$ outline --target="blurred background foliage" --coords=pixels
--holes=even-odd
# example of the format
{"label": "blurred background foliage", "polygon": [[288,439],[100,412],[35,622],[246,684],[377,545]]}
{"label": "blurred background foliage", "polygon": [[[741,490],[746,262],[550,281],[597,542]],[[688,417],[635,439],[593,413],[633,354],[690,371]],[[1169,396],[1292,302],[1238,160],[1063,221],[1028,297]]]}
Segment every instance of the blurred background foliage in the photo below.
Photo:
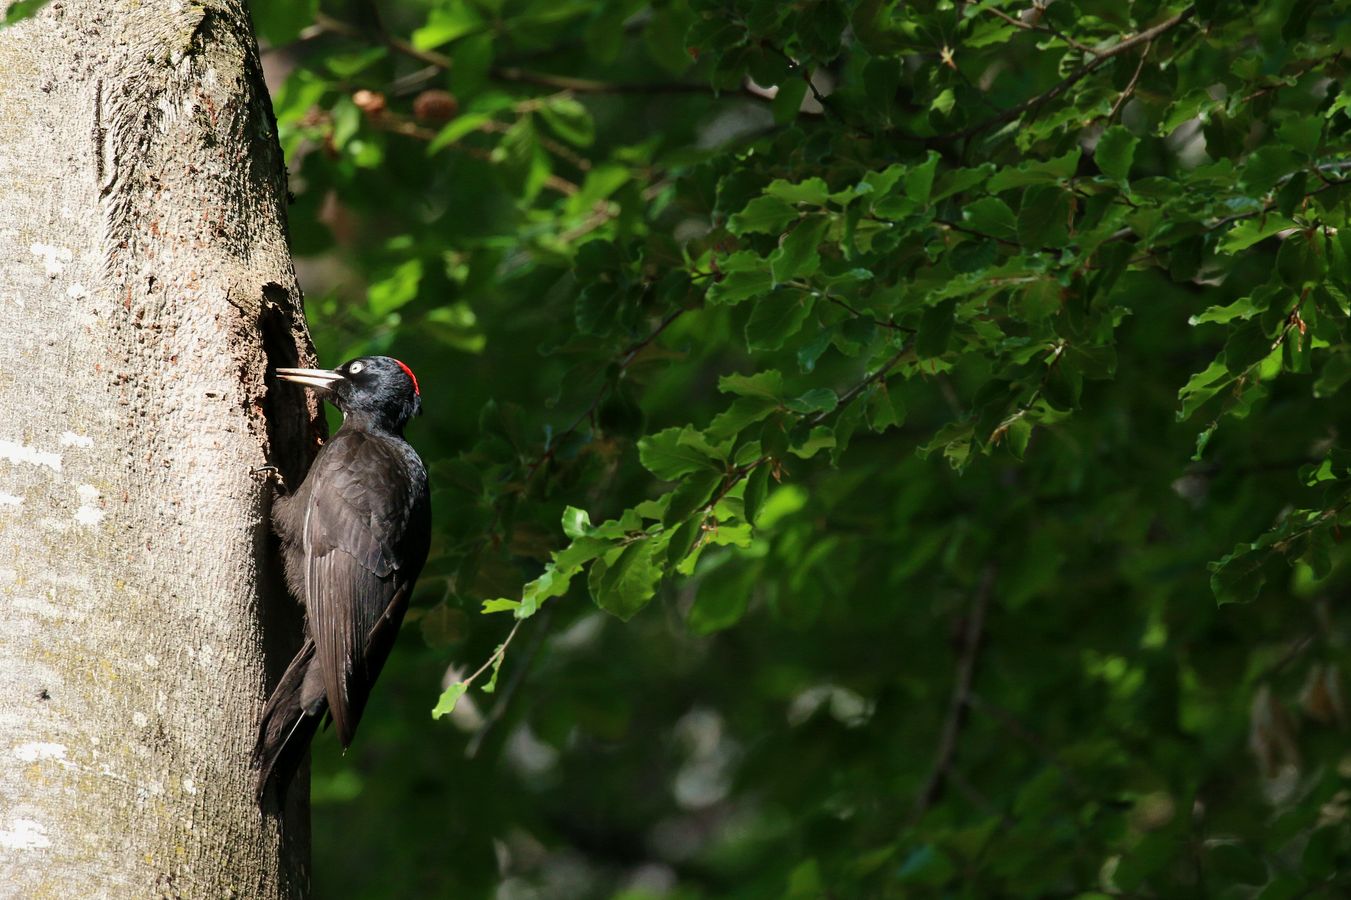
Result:
{"label": "blurred background foliage", "polygon": [[1345,524],[1351,487],[1346,383],[1351,380],[1349,2],[662,0],[256,0],[253,7],[291,176],[293,246],[322,363],[391,352],[418,371],[426,414],[410,433],[434,474],[436,539],[409,621],[351,754],[317,741],[314,804],[316,894],[323,897],[672,898],[719,897],[1345,897],[1351,892]]}

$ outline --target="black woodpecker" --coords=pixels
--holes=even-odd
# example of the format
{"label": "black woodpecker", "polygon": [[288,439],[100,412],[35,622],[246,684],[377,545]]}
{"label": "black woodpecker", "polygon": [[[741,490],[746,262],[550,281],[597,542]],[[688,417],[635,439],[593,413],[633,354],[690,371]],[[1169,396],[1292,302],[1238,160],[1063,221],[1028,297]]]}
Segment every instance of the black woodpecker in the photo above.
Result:
{"label": "black woodpecker", "polygon": [[306,639],[264,707],[253,757],[259,803],[272,785],[279,804],[327,712],[344,750],[350,745],[374,683],[393,646],[412,591],[427,556],[430,536],[429,482],[422,461],[402,435],[407,421],[420,412],[420,393],[413,372],[401,361],[379,356],[358,358],[332,370],[277,368],[278,378],[310,387],[342,411],[344,423],[319,452],[298,490],[274,497],[272,521],[281,541],[288,587],[306,609]]}

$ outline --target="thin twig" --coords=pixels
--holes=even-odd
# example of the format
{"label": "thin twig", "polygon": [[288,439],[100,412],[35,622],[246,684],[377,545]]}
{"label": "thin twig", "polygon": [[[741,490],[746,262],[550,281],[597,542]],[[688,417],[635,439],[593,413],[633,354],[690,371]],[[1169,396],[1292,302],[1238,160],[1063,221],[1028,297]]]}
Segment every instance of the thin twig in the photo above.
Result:
{"label": "thin twig", "polygon": [[[1260,208],[1223,217],[1202,229],[1201,234],[1209,234],[1235,222],[1268,214],[1277,210],[1278,201],[1274,200]],[[1329,181],[1320,187],[1306,193],[1301,199],[1305,200],[1333,189],[1351,186],[1351,178],[1337,181]],[[1111,243],[1128,239],[1135,236],[1135,229],[1126,227],[1115,232],[1104,240],[1102,244]],[[1148,260],[1156,251],[1147,248],[1143,254],[1130,260],[1131,265]],[[1290,180],[1291,175],[1283,177],[1278,183],[1282,184]],[[1319,167],[1321,171],[1325,167]]]}
{"label": "thin twig", "polygon": [[1127,99],[1132,95],[1140,77],[1153,42],[1147,42],[1142,52],[1136,68],[1129,81],[1114,103],[1107,118],[1109,125],[1124,105]]}
{"label": "thin twig", "polygon": [[[657,95],[676,94],[718,96],[719,92],[710,85],[690,82],[611,82],[538,72],[514,66],[497,66],[489,70],[490,77],[498,80],[584,94]],[[420,50],[407,41],[380,30],[379,41],[394,51],[440,71],[449,70],[452,64],[451,58],[433,50]],[[356,26],[319,12],[315,18],[315,27],[320,31],[358,40],[370,40],[371,36]],[[761,100],[773,99],[753,89],[748,82],[743,82],[740,95]],[[815,86],[809,81],[812,92],[820,98]]]}
{"label": "thin twig", "polygon": [[827,104],[825,96],[821,93],[815,84],[810,72],[802,67],[801,63],[793,58],[784,50],[765,41],[764,45],[783,58],[788,64],[790,71],[797,73],[806,83],[808,89],[814,99],[821,107],[823,115],[829,115],[833,112]]}
{"label": "thin twig", "polygon": [[[833,413],[842,409],[855,397],[869,386],[881,379],[908,355],[913,352],[912,347],[908,345],[902,347],[878,369],[838,397],[837,402],[831,410],[822,412],[807,421],[807,427],[813,428],[825,421]],[[772,461],[768,455],[762,455],[758,459],[730,470],[727,474],[720,488],[702,508],[706,515],[712,512],[720,501],[730,493],[733,488],[760,466]]]}
{"label": "thin twig", "polygon": [[[524,481],[527,485],[540,467],[553,458],[561,444],[585,421],[592,416],[609,392],[608,381],[597,393],[588,406],[558,437],[551,440],[544,453],[534,460],[527,469]],[[689,311],[689,307],[681,307],[668,314],[648,335],[631,345],[622,355],[618,364],[618,371],[622,372],[627,369],[641,351],[652,343],[673,323],[681,316]]]}
{"label": "thin twig", "polygon": [[1194,7],[1190,6],[1185,10],[1155,26],[1123,40],[1119,43],[1096,53],[1095,57],[1047,90],[997,115],[955,132],[930,139],[938,141],[963,140],[1012,121],[1024,113],[1049,101],[1063,93],[1083,78],[1095,71],[1113,58],[1142,43],[1148,43],[1180,24],[1194,13]]}
{"label": "thin twig", "polygon": [[1093,56],[1097,56],[1098,52],[1049,26],[1032,24],[1011,16],[996,8],[985,8],[985,12],[992,13],[1009,24],[1021,29],[1046,34],[1058,38],[1071,47],[1075,49]]}
{"label": "thin twig", "polygon": [[[979,231],[949,220],[935,218],[934,223],[952,230],[1011,246],[1018,247],[1022,246],[1019,241],[1000,237]],[[1045,252],[1051,248],[1041,248]]]}
{"label": "thin twig", "polygon": [[825,299],[849,312],[854,318],[870,322],[879,327],[910,333],[914,330],[890,320],[882,320],[864,313],[842,299],[826,294]]}
{"label": "thin twig", "polygon": [[547,624],[554,607],[546,606],[535,616],[537,624],[523,657],[514,661],[512,672],[505,686],[497,695],[492,708],[471,737],[465,749],[466,758],[473,758],[477,753],[488,733],[505,714],[515,693],[520,686],[542,643],[547,630]]}
{"label": "thin twig", "polygon": [[490,75],[495,79],[584,94],[712,94],[712,88],[703,84],[679,82],[610,82],[538,72],[517,67],[496,67],[490,70]]}
{"label": "thin twig", "polygon": [[462,681],[466,689],[498,660],[503,657],[507,648],[519,629],[526,620],[518,619],[506,638],[480,667],[471,675]]}
{"label": "thin twig", "polygon": [[[903,346],[878,369],[844,393],[839,396],[835,409],[842,409],[861,392],[885,376],[909,354],[913,353],[913,346],[908,344]],[[822,423],[831,413],[823,411],[808,422],[809,427],[814,427]]]}
{"label": "thin twig", "polygon": [[[367,115],[367,120],[375,127],[388,132],[423,141],[430,141],[436,137],[437,132],[419,125],[403,117],[388,111],[384,111],[376,115]],[[542,186],[565,196],[572,196],[578,193],[581,189],[576,183],[550,172],[543,180]],[[491,152],[479,147],[472,147],[459,143],[449,145],[448,149],[488,162],[493,162]],[[490,131],[494,129],[486,127],[481,130]]]}
{"label": "thin twig", "polygon": [[[380,29],[379,39],[389,48],[403,55],[442,70],[448,70],[452,64],[450,58],[434,51],[418,49],[411,44]],[[368,40],[370,36],[360,28],[327,15],[318,11],[314,16],[315,25],[324,31],[353,39]]]}
{"label": "thin twig", "polygon": [[984,623],[995,581],[995,568],[992,564],[986,566],[968,612],[957,669],[947,715],[941,732],[932,767],[924,786],[916,797],[912,819],[917,821],[936,803],[941,796],[954,762],[959,738],[967,719],[974,674],[984,632]]}

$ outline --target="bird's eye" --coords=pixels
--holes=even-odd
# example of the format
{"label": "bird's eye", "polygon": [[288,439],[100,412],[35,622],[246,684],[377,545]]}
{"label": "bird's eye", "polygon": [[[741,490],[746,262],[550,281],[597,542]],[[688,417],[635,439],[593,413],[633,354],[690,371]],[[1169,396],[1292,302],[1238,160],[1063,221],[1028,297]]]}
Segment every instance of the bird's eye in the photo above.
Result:
{"label": "bird's eye", "polygon": [[358,361],[350,364],[348,368],[349,374],[359,374],[365,367],[364,363]]}

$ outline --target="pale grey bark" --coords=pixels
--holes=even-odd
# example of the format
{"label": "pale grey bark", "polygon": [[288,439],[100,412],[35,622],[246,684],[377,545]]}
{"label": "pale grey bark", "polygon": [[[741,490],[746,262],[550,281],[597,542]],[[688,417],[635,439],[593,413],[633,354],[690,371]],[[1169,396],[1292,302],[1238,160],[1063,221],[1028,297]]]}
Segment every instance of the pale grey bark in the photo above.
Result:
{"label": "pale grey bark", "polygon": [[[308,422],[300,392],[268,393],[268,365],[294,363],[308,347],[285,236],[285,175],[244,0],[55,0],[36,17],[0,32],[0,896],[29,898],[276,897],[302,894],[308,835],[259,814],[250,791],[248,760],[265,685],[265,655],[259,619],[284,604],[268,559],[264,488],[248,476],[274,445],[293,478]],[[269,435],[268,418],[287,430]]]}

